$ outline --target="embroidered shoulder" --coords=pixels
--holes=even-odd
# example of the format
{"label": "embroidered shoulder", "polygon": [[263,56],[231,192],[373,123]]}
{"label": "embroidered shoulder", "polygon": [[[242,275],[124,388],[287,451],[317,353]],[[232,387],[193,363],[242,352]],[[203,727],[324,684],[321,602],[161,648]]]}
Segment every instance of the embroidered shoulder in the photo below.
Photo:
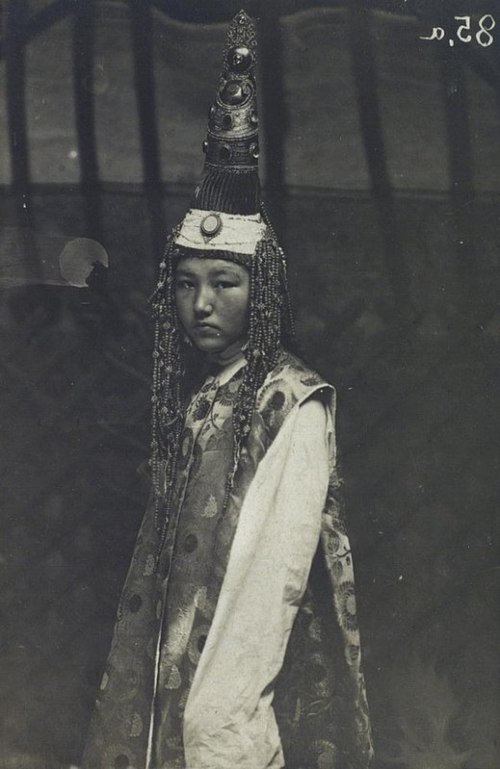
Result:
{"label": "embroidered shoulder", "polygon": [[289,402],[291,407],[308,395],[309,389],[323,386],[331,390],[331,386],[318,373],[309,368],[298,358],[287,351],[283,351],[276,366],[267,376],[257,395],[257,408],[267,408],[269,399],[274,399],[271,407],[281,409]]}
{"label": "embroidered shoulder", "polygon": [[298,358],[287,351],[283,351],[277,365],[268,375],[257,395],[256,410],[261,416],[271,440],[275,437],[287,416],[294,406],[306,398],[316,390],[323,388],[331,390],[331,388],[320,375],[310,369]]}

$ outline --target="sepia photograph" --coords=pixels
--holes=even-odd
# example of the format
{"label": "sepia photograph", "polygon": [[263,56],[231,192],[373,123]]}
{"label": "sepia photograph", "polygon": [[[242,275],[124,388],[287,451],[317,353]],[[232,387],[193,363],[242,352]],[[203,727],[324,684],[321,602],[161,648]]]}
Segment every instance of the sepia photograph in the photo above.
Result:
{"label": "sepia photograph", "polygon": [[500,769],[500,544],[500,2],[491,0],[2,0],[0,6],[0,769]]}

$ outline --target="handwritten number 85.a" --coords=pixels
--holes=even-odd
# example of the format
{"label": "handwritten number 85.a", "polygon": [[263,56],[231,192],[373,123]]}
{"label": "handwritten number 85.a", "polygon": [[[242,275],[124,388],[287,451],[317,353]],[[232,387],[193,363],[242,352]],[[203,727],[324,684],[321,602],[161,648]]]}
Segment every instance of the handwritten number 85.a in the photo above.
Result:
{"label": "handwritten number 85.a", "polygon": [[[478,24],[479,28],[475,35],[476,42],[482,47],[489,47],[494,41],[491,31],[495,28],[496,24],[495,20],[491,14],[485,14],[479,19]],[[473,39],[470,33],[471,27],[471,16],[454,16],[455,21],[464,23],[459,25],[456,31],[457,38],[463,43],[470,43]],[[444,39],[446,35],[444,27],[434,27],[430,36],[419,38],[425,40],[436,40],[440,41]],[[453,40],[450,38],[450,45],[453,45]]]}

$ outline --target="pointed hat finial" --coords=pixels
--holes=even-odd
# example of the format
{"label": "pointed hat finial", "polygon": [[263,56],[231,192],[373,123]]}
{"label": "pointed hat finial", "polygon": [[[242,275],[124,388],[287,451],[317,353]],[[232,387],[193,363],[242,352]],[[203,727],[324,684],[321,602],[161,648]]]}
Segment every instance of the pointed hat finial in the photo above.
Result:
{"label": "pointed hat finial", "polygon": [[210,108],[207,137],[203,145],[205,156],[204,176],[196,192],[194,203],[198,209],[218,211],[235,214],[256,214],[260,205],[260,188],[258,174],[258,161],[259,151],[257,103],[255,73],[257,43],[255,22],[241,9],[232,20],[228,29],[223,55],[223,64],[215,100]]}

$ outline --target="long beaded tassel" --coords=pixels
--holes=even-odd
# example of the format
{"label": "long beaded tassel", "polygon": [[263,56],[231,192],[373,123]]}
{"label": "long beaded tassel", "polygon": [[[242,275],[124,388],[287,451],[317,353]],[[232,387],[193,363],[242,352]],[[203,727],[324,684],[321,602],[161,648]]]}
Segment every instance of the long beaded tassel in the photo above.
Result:
{"label": "long beaded tassel", "polygon": [[173,244],[178,233],[177,227],[168,238],[163,259],[160,265],[160,274],[156,289],[151,299],[155,328],[153,356],[152,412],[151,467],[155,509],[154,522],[160,538],[159,551],[163,546],[167,529],[170,504],[176,469],[178,449],[182,424],[182,413],[181,384],[183,373],[178,325],[175,302],[175,268],[173,256],[174,249]]}
{"label": "long beaded tassel", "polygon": [[250,266],[250,312],[248,341],[244,352],[248,362],[233,413],[234,448],[232,469],[227,478],[224,507],[226,510],[228,504],[243,445],[249,433],[258,390],[262,385],[267,375],[276,365],[280,352],[280,344],[283,337],[292,336],[293,330],[286,278],[286,269],[283,251],[278,246],[274,232],[268,224],[265,236],[258,244]]}

